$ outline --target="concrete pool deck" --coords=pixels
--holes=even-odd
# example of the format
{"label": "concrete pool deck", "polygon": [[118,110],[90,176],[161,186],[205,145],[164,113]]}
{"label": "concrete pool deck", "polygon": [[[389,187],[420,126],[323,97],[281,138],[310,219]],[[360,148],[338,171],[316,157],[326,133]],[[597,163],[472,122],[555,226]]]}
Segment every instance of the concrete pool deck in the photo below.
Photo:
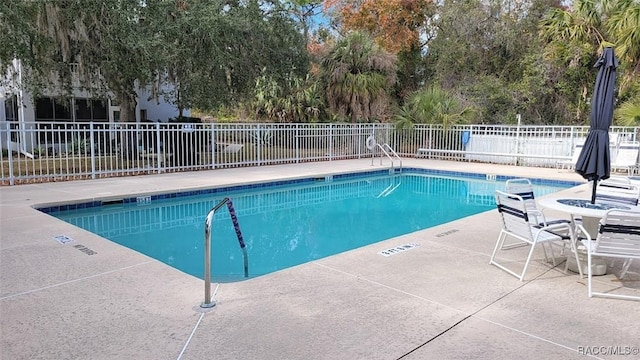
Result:
{"label": "concrete pool deck", "polygon": [[[637,358],[640,345],[640,302],[587,297],[586,280],[542,264],[542,252],[537,253],[524,282],[487,263],[501,226],[497,211],[493,210],[242,282],[214,285],[217,306],[202,313],[203,281],[146,256],[85,231],[33,209],[34,205],[65,203],[96,198],[115,198],[286,178],[296,178],[363,170],[381,169],[378,160],[363,159],[130,177],[0,187],[0,359],[9,359],[451,359],[546,359],[621,358],[611,352],[629,353],[628,358]],[[575,181],[584,181],[572,171],[421,159],[403,159],[403,166],[455,171]],[[634,263],[623,284],[640,293],[640,263]],[[581,185],[549,196],[589,197],[590,185]],[[421,246],[387,257],[379,256],[378,251],[414,242]],[[614,274],[597,277],[596,287],[615,287],[621,284]],[[76,242],[62,245],[53,239],[59,235],[70,236]],[[523,249],[515,249],[504,256],[522,259]]]}

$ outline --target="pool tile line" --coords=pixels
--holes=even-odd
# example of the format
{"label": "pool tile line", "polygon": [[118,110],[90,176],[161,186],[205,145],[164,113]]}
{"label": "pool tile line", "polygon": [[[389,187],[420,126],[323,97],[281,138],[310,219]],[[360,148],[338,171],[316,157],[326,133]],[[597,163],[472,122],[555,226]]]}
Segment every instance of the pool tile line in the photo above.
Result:
{"label": "pool tile line", "polygon": [[[120,199],[102,200],[97,200],[51,206],[36,207],[36,209],[47,214],[73,210],[85,209],[95,207],[100,207],[104,205],[119,204],[130,204],[184,197],[205,195],[229,192],[234,191],[242,191],[259,189],[282,186],[306,184],[321,181],[328,181],[350,179],[361,177],[384,175],[389,175],[389,169],[382,170],[373,170],[329,175],[324,177],[310,177],[298,179],[282,180],[253,184],[246,184],[195,190],[174,192],[168,193],[143,196],[129,197]],[[395,172],[394,176],[409,172],[409,175],[414,174],[422,174],[444,176],[450,176],[477,179],[487,179],[490,174],[471,173],[456,171],[416,168],[406,168],[400,173]],[[582,183],[573,181],[538,179],[531,179],[533,184],[538,185],[573,186],[581,185]],[[497,175],[491,180],[499,182],[503,182],[509,179],[518,178],[514,176]]]}

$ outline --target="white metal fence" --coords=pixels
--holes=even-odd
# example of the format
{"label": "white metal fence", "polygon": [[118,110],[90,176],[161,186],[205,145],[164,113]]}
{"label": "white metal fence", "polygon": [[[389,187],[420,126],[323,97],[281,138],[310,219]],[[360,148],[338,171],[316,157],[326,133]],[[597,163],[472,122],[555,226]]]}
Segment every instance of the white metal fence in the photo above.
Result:
{"label": "white metal fence", "polygon": [[[570,159],[574,145],[583,142],[589,127],[469,125],[446,128],[436,125],[417,125],[411,129],[397,129],[391,124],[245,124],[81,123],[42,122],[22,124],[7,123],[0,131],[0,160],[1,184],[8,185],[24,183],[122,176],[153,173],[205,170],[235,167],[361,158],[382,155],[367,148],[367,138],[373,135],[378,143],[387,144],[403,157],[425,157],[439,159],[521,165],[525,166],[554,167],[559,160]],[[612,145],[625,141],[637,141],[639,127],[611,127]]]}

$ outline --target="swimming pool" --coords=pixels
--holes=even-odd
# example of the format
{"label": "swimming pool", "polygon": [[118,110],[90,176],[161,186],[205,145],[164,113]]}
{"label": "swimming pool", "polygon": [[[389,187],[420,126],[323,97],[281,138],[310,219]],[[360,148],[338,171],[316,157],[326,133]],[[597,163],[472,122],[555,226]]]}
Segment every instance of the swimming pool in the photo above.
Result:
{"label": "swimming pool", "polygon": [[[232,200],[247,248],[250,277],[258,276],[303,263],[451,221],[495,208],[494,193],[497,189],[503,190],[506,177],[488,178],[484,175],[452,173],[405,169],[402,173],[391,174],[387,171],[377,171],[205,190],[190,192],[138,197],[102,203],[98,201],[39,209],[58,218],[161,261],[196,277],[203,277],[204,219],[209,210],[223,198],[228,197]],[[219,282],[234,281],[243,278],[243,258],[229,213],[223,209],[215,213],[212,229],[212,279]],[[534,182],[538,196],[576,185],[569,182],[546,182]]]}

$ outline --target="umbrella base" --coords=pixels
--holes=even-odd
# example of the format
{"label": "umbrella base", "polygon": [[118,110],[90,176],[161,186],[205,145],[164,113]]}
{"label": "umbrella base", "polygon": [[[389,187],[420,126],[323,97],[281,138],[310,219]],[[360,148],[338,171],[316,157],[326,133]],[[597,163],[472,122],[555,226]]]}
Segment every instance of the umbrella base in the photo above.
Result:
{"label": "umbrella base", "polygon": [[[599,276],[606,275],[607,271],[607,266],[606,261],[600,258],[594,257],[592,260],[592,274],[595,276]],[[582,271],[585,275],[588,273],[587,256],[583,251],[578,250],[578,256],[580,260],[582,267]],[[567,267],[571,272],[579,273],[578,266],[574,257],[572,256],[567,256]]]}

